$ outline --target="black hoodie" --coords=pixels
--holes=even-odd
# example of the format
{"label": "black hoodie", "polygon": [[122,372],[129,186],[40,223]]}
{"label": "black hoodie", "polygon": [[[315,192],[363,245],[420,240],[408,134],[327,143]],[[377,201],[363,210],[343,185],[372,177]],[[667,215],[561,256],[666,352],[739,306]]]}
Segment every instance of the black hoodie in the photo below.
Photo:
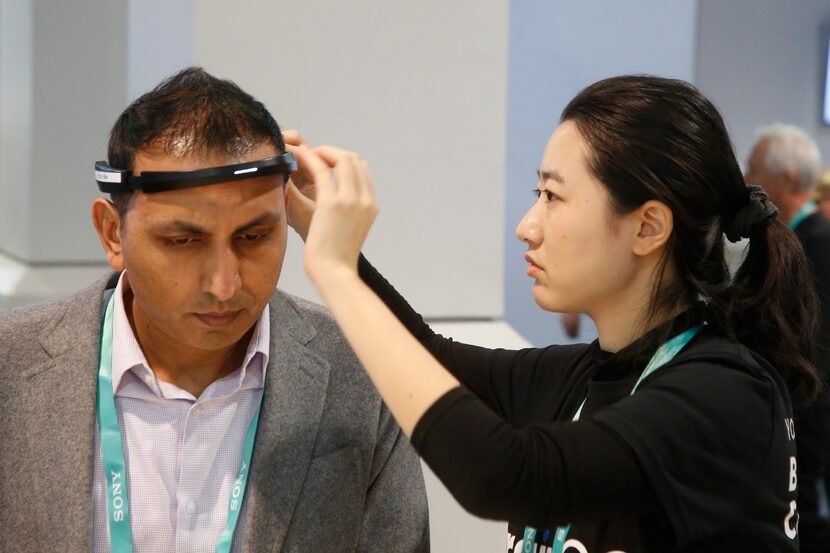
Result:
{"label": "black hoodie", "polygon": [[[798,552],[796,496],[797,472],[792,411],[786,385],[763,358],[736,342],[714,335],[707,326],[674,358],[644,380],[633,396],[631,390],[654,352],[638,350],[639,341],[613,355],[600,350],[598,343],[517,350],[492,350],[458,343],[435,334],[363,257],[359,266],[361,276],[407,327],[462,384],[436,401],[417,423],[411,443],[465,509],[481,517],[508,520],[507,552],[527,552],[522,542],[525,524],[537,527],[535,551],[550,552],[555,528],[570,525],[564,553],[649,552]],[[702,322],[703,309],[692,309],[670,322],[672,336]],[[570,422],[584,400],[585,404],[579,422]]]}

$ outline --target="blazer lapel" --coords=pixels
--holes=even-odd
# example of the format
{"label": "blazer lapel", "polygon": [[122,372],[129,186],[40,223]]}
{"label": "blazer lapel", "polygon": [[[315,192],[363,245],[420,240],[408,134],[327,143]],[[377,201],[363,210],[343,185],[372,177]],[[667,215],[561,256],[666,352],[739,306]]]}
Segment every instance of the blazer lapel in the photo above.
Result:
{"label": "blazer lapel", "polygon": [[49,539],[58,539],[66,551],[91,551],[92,529],[92,490],[95,425],[96,378],[99,346],[100,297],[104,280],[69,300],[64,314],[52,328],[46,330],[38,339],[48,357],[22,374],[27,383],[24,389],[22,406],[26,423],[34,488],[33,496],[39,504],[37,512],[43,515],[39,521],[42,535]]}
{"label": "blazer lapel", "polygon": [[246,510],[243,551],[281,551],[311,458],[325,403],[329,372],[328,363],[305,346],[315,335],[315,329],[301,318],[293,304],[279,291],[270,302],[271,339],[269,364],[267,370],[265,392],[246,497]]}

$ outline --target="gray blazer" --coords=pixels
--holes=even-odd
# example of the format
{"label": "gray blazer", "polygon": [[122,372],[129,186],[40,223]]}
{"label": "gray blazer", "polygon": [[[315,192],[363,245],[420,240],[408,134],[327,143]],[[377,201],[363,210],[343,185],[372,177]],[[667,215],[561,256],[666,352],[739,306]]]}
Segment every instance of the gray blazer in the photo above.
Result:
{"label": "gray blazer", "polygon": [[[395,552],[429,551],[426,496],[419,461],[331,318],[322,307],[277,291],[270,301],[271,349],[266,388],[243,512],[244,552],[372,551]],[[103,289],[114,286],[115,274],[70,297],[0,313],[0,551],[90,551],[92,544],[92,506],[97,374]]]}

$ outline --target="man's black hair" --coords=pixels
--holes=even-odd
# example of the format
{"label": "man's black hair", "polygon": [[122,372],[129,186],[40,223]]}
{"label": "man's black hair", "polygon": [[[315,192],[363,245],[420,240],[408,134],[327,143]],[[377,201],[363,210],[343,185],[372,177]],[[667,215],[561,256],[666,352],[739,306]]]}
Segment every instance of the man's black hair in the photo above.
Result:
{"label": "man's black hair", "polygon": [[[133,170],[136,153],[141,150],[181,157],[219,154],[232,159],[241,157],[265,142],[271,141],[280,155],[285,149],[279,126],[264,105],[229,80],[218,79],[199,67],[189,67],[164,80],[152,90],[138,98],[124,110],[111,130],[108,146],[108,161],[111,166],[120,169]],[[129,209],[134,192],[112,194],[112,198],[123,220]]]}

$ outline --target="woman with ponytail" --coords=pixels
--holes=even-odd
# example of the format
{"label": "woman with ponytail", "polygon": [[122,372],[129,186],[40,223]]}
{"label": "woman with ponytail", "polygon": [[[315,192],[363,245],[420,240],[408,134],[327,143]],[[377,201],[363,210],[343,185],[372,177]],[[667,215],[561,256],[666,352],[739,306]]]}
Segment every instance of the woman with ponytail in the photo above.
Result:
{"label": "woman with ponytail", "polygon": [[[594,319],[600,337],[592,344],[506,351],[459,344],[436,334],[359,253],[376,211],[368,166],[354,154],[329,147],[292,147],[317,194],[316,210],[294,186],[289,189],[289,219],[306,242],[306,270],[405,433],[462,506],[476,515],[508,521],[508,552],[798,552],[797,467],[789,387],[810,397],[820,386],[810,359],[817,307],[810,274],[797,239],[775,216],[777,211],[759,188],[745,185],[722,119],[713,105],[692,86],[681,81],[645,76],[607,78],[585,89],[569,103],[545,149],[533,191],[537,198],[516,230],[524,244],[534,299],[543,310],[586,313]],[[749,237],[749,252],[733,280],[724,262],[724,238],[734,241]]]}

